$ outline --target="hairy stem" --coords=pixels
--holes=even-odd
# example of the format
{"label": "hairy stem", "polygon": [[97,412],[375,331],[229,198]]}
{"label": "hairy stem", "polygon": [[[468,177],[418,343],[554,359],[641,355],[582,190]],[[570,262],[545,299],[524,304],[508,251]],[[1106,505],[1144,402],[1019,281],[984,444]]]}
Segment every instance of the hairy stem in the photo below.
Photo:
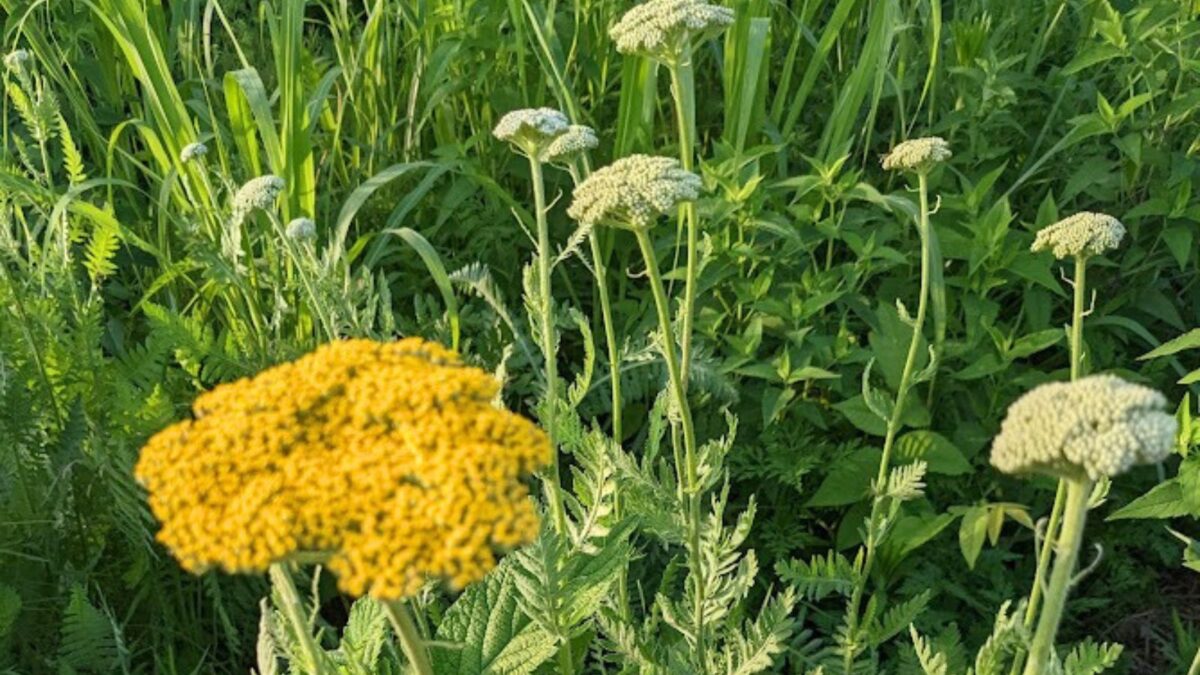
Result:
{"label": "hairy stem", "polygon": [[679,363],[677,359],[669,311],[669,302],[664,289],[652,243],[645,228],[636,228],[635,233],[645,262],[658,317],[662,347],[672,393],[679,408],[684,444],[683,470],[680,477],[688,507],[689,566],[695,582],[693,621],[697,635],[695,650],[696,661],[702,668],[705,661],[705,636],[703,614],[705,590],[703,586],[703,563],[700,547],[700,498],[697,475],[697,452],[694,426]]}
{"label": "hairy stem", "polygon": [[1067,479],[1067,486],[1062,531],[1057,543],[1056,557],[1053,571],[1046,594],[1044,604],[1024,670],[1024,675],[1040,675],[1047,672],[1047,666],[1070,589],[1079,551],[1082,541],[1092,483],[1086,478]]}
{"label": "hairy stem", "polygon": [[320,675],[326,672],[321,651],[313,639],[310,626],[305,614],[302,602],[289,572],[282,562],[270,565],[269,576],[279,595],[283,613],[298,641],[304,665],[305,672]]}
{"label": "hairy stem", "polygon": [[[929,214],[927,176],[923,172],[918,174],[920,203],[918,223],[918,231],[921,242],[921,274],[917,314],[912,326],[913,332],[897,391],[895,404],[886,428],[884,445],[875,483],[879,487],[886,482],[895,440],[902,423],[905,405],[912,383],[916,366],[927,309],[930,279],[930,269],[932,253],[929,241]],[[877,493],[873,498],[865,545],[866,552],[862,569],[852,594],[848,609],[847,621],[851,636],[858,632],[859,613],[865,588],[874,563],[876,551],[881,543],[877,535],[884,499]],[[843,657],[843,670],[848,675],[852,672],[856,651],[849,647]]]}
{"label": "hairy stem", "polygon": [[434,671],[430,661],[428,651],[411,614],[406,604],[401,601],[387,601],[383,604],[403,650],[414,672],[418,675],[432,675]]}
{"label": "hairy stem", "polygon": [[536,252],[538,268],[539,290],[539,309],[541,328],[541,346],[545,367],[545,427],[551,443],[552,451],[551,479],[547,486],[547,496],[556,532],[565,535],[567,531],[565,511],[561,492],[559,455],[554,436],[558,381],[554,339],[555,330],[553,317],[551,275],[552,258],[546,214],[544,179],[541,162],[531,156],[529,160],[534,191],[538,243]]}

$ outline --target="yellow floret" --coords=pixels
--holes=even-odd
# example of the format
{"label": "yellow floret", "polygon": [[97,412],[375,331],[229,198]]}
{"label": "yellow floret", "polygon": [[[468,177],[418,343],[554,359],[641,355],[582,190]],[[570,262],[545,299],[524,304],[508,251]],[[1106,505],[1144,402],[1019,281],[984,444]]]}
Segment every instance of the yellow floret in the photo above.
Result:
{"label": "yellow floret", "polygon": [[177,423],[149,439],[135,471],[150,493],[150,507],[163,524],[158,536],[185,568],[196,573],[215,567],[231,572],[256,572],[301,553],[323,553],[344,591],[392,600],[413,594],[430,578],[459,588],[479,579],[496,564],[495,555],[533,539],[539,520],[523,480],[551,459],[547,436],[528,420],[492,406],[499,384],[484,371],[462,364],[455,353],[417,338],[392,343],[352,340],[327,345],[298,360],[216,388],[196,398],[194,419]]}

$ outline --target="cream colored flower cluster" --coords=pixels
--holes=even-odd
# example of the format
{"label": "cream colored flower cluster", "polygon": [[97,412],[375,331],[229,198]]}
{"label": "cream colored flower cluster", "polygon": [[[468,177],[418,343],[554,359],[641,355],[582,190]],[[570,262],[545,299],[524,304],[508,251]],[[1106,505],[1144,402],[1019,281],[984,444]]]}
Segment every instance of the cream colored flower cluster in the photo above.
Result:
{"label": "cream colored flower cluster", "polygon": [[1128,382],[1114,375],[1095,375],[1068,383],[1048,383],[1035,388],[1012,404],[993,444],[991,463],[1004,473],[1041,473],[1061,477],[1087,477],[1094,480],[1123,473],[1133,465],[1160,462],[1170,454],[1174,446],[1178,423],[1165,409],[1165,397],[1155,390]]}
{"label": "cream colored flower cluster", "polygon": [[882,168],[886,170],[923,172],[931,169],[934,164],[946,161],[952,157],[952,153],[947,142],[942,137],[925,137],[905,141],[894,147],[882,160]]}
{"label": "cream colored flower cluster", "polygon": [[289,222],[285,231],[288,238],[294,241],[309,241],[315,239],[316,235],[316,225],[313,220],[305,217],[299,217]]}
{"label": "cream colored flower cluster", "polygon": [[197,142],[186,144],[180,153],[180,162],[184,164],[200,158],[207,154],[208,150],[207,146],[203,143]]}
{"label": "cream colored flower cluster", "polygon": [[17,49],[8,54],[4,58],[4,65],[10,71],[18,74],[23,73],[28,66],[31,59],[29,52],[23,49]]}
{"label": "cream colored flower cluster", "polygon": [[637,154],[617,160],[612,164],[596,171],[575,189],[568,215],[581,223],[593,225],[607,221],[614,224],[636,228],[648,227],[660,216],[669,212],[679,204],[697,199],[702,186],[700,177],[682,168],[679,161],[671,158]]}
{"label": "cream colored flower cluster", "polygon": [[544,153],[544,160],[551,163],[564,164],[571,162],[579,155],[598,146],[598,139],[593,129],[584,125],[570,125],[565,131],[553,139],[548,145]]}
{"label": "cream colored flower cluster", "polygon": [[560,111],[549,108],[529,108],[510,111],[503,116],[493,130],[493,134],[497,139],[510,143],[520,152],[539,160],[551,141],[568,131],[571,125],[567,117]]}
{"label": "cream colored flower cluster", "polygon": [[235,221],[239,221],[255,209],[268,210],[274,207],[276,201],[285,188],[286,184],[282,178],[272,175],[265,175],[250,180],[241,187],[233,198],[233,208]]}
{"label": "cream colored flower cluster", "polygon": [[1124,225],[1116,218],[1103,213],[1089,212],[1081,212],[1068,217],[1044,228],[1038,232],[1031,248],[1034,252],[1049,250],[1059,259],[1076,256],[1089,256],[1102,254],[1119,246],[1126,232]]}
{"label": "cream colored flower cluster", "polygon": [[715,36],[734,22],[734,14],[732,9],[700,0],[650,0],[629,10],[610,30],[610,35],[615,41],[618,51],[624,54],[638,54],[666,63],[673,63],[692,40],[703,40]]}

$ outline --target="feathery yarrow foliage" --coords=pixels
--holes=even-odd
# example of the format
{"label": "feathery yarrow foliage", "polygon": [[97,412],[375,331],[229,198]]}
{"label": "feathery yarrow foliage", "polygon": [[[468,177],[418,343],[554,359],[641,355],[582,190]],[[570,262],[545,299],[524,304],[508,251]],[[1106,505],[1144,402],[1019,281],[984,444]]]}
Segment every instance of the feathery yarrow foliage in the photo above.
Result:
{"label": "feathery yarrow foliage", "polygon": [[285,231],[288,238],[297,241],[309,241],[315,239],[316,235],[316,225],[314,221],[305,217],[300,217],[294,219],[287,224]]}
{"label": "feathery yarrow foliage", "polygon": [[947,142],[942,137],[925,137],[905,141],[897,145],[887,154],[883,157],[881,162],[882,168],[886,170],[920,172],[927,172],[936,164],[949,160],[953,154]]}
{"label": "feathery yarrow foliage", "polygon": [[544,160],[551,163],[562,164],[568,164],[581,154],[598,147],[598,139],[593,128],[583,125],[570,125],[566,130],[551,141],[546,148],[544,155]]}
{"label": "feathery yarrow foliage", "polygon": [[1107,214],[1092,212],[1079,212],[1039,230],[1031,247],[1032,252],[1050,251],[1059,259],[1077,256],[1089,257],[1095,255],[1100,255],[1119,246],[1126,232],[1125,226],[1116,218]]}
{"label": "feathery yarrow foliage", "polygon": [[489,373],[463,364],[454,352],[414,337],[392,343],[355,339],[328,344],[303,357],[202,394],[194,404],[194,418],[174,424],[151,438],[141,453],[135,474],[148,490],[150,507],[163,524],[158,536],[187,570],[198,573],[214,567],[230,572],[258,572],[298,554],[322,555],[344,592],[393,600],[414,594],[431,578],[459,588],[482,578],[496,563],[496,554],[532,540],[538,532],[538,516],[523,480],[551,458],[547,436],[527,419],[491,405],[500,387]]}
{"label": "feathery yarrow foliage", "polygon": [[575,188],[568,215],[579,222],[589,225],[605,223],[636,228],[648,227],[659,217],[669,212],[681,203],[697,199],[703,186],[699,176],[683,169],[679,161],[672,158],[636,154],[615,161],[610,165],[595,171]]}
{"label": "feathery yarrow foliage", "polygon": [[183,147],[180,153],[180,162],[184,164],[202,157],[207,154],[208,150],[207,146],[203,143],[197,142],[192,142]]}
{"label": "feathery yarrow foliage", "polygon": [[1163,461],[1173,450],[1177,426],[1175,418],[1165,410],[1166,400],[1162,394],[1152,389],[1125,381],[1119,377],[1105,374],[1086,377],[1073,382],[1044,384],[1028,392],[1011,405],[993,444],[991,463],[1004,473],[1039,473],[1068,478],[1117,476],[1134,465]]}
{"label": "feathery yarrow foliage", "polygon": [[665,63],[674,63],[692,41],[702,41],[716,36],[734,22],[734,14],[732,9],[700,0],[651,0],[630,9],[609,31],[620,53],[641,55]]}
{"label": "feathery yarrow foliage", "polygon": [[539,161],[543,161],[543,156],[551,142],[568,131],[571,126],[567,117],[561,112],[555,109],[543,107],[513,110],[505,114],[493,129],[493,134],[497,139],[510,143],[517,151]]}

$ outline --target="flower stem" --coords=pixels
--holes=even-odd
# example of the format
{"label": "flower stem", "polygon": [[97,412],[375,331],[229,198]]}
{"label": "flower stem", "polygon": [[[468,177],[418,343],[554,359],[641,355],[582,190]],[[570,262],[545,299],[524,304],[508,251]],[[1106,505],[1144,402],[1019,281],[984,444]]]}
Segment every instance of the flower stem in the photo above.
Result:
{"label": "flower stem", "polygon": [[561,494],[559,453],[555,441],[555,419],[557,408],[557,369],[554,338],[555,332],[552,303],[551,269],[552,260],[548,229],[543,171],[541,163],[535,157],[529,157],[531,174],[534,190],[538,242],[536,255],[538,267],[539,289],[540,336],[545,368],[545,430],[550,439],[552,451],[551,479],[547,486],[547,495],[556,531],[564,536],[567,532],[565,511]]}
{"label": "flower stem", "polygon": [[[1024,624],[1026,629],[1031,629],[1036,618],[1046,576],[1066,501],[1067,485],[1065,480],[1060,479],[1044,536],[1041,550],[1037,562],[1034,579],[1025,613]],[[1086,258],[1081,255],[1075,257],[1075,267],[1072,320],[1069,337],[1069,354],[1071,381],[1077,380],[1081,374],[1082,362],[1082,330],[1084,315],[1084,304],[1086,285]],[[1014,659],[1010,673],[1016,675],[1020,670],[1022,663],[1022,655],[1019,651]]]}
{"label": "flower stem", "polygon": [[703,668],[706,656],[704,647],[705,637],[703,612],[705,591],[703,580],[703,562],[700,547],[700,497],[698,483],[696,440],[692,416],[686,395],[686,391],[676,354],[667,297],[663,285],[652,243],[645,228],[635,228],[635,234],[646,264],[647,272],[657,311],[663,351],[670,385],[679,409],[684,442],[683,470],[680,477],[687,503],[688,513],[689,565],[695,584],[693,622],[696,632],[695,654],[697,663]]}
{"label": "flower stem", "polygon": [[392,600],[383,602],[387,614],[400,642],[402,648],[414,672],[418,675],[432,675],[434,671],[431,665],[428,652],[413,619],[411,613],[405,603],[401,601]]}
{"label": "flower stem", "polygon": [[[683,389],[686,393],[691,368],[692,348],[692,332],[698,268],[698,233],[695,203],[688,201],[680,206],[680,217],[686,228],[686,262],[684,296],[681,311],[682,317],[680,341],[682,378]],[[678,61],[670,67],[671,89],[675,109],[679,140],[680,159],[682,168],[690,172],[694,169],[695,112],[694,72],[692,67],[690,47],[685,47]]]}
{"label": "flower stem", "polygon": [[1062,531],[1058,541],[1054,568],[1046,594],[1045,601],[1024,670],[1024,675],[1040,675],[1045,672],[1064,610],[1082,541],[1092,483],[1088,479],[1073,478],[1066,480],[1067,484]]}
{"label": "flower stem", "polygon": [[[906,359],[897,390],[896,401],[886,428],[884,444],[875,484],[881,486],[887,481],[890,460],[896,437],[901,427],[906,403],[916,366],[927,309],[932,253],[929,241],[929,214],[927,176],[921,171],[918,175],[920,204],[918,223],[918,231],[921,242],[921,273],[917,315],[912,326],[913,331]],[[858,630],[859,613],[866,584],[873,566],[877,549],[881,542],[877,536],[884,498],[877,494],[873,498],[865,545],[866,552],[862,569],[852,594],[848,609],[847,619],[849,634],[853,637]],[[856,653],[852,646],[847,648],[843,657],[843,670],[848,675],[853,672],[853,664]]]}
{"label": "flower stem", "polygon": [[325,672],[321,651],[313,639],[309,623],[304,615],[303,605],[289,572],[282,562],[270,565],[269,576],[278,593],[284,616],[290,624],[300,647],[301,655],[304,661],[304,671],[318,675]]}

